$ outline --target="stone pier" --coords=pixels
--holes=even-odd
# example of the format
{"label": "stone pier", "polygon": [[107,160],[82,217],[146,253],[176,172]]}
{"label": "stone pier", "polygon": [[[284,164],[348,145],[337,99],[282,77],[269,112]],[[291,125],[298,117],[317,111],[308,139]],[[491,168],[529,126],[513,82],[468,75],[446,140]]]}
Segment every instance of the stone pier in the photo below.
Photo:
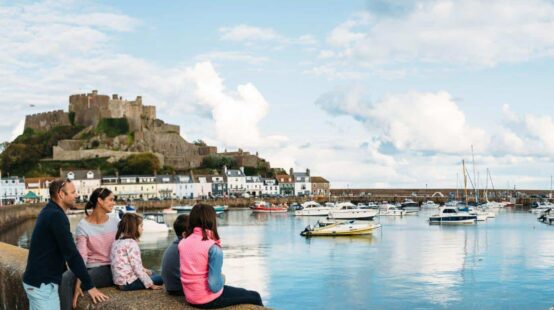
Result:
{"label": "stone pier", "polygon": [[[77,309],[129,310],[142,309],[154,310],[157,309],[197,309],[185,303],[183,297],[176,297],[167,295],[164,291],[160,290],[156,291],[149,290],[145,290],[129,292],[122,292],[114,288],[102,288],[101,291],[110,297],[110,300],[96,305],[92,303],[88,296],[81,297]],[[27,250],[0,242],[0,309],[11,310],[28,309],[28,302],[21,281],[27,260]],[[262,307],[251,305],[238,305],[240,306],[227,307],[223,309],[267,309]]]}

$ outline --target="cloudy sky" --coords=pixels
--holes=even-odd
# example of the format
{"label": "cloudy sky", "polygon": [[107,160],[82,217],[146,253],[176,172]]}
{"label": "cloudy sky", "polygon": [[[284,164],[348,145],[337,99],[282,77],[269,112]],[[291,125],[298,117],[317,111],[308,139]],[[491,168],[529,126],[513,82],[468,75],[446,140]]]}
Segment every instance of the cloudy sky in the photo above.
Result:
{"label": "cloudy sky", "polygon": [[129,99],[141,94],[146,104],[156,105],[160,119],[181,125],[181,135],[190,141],[201,138],[223,150],[241,147],[269,159],[273,166],[303,170],[309,167],[313,174],[325,176],[337,187],[455,187],[462,159],[471,160],[472,144],[481,186],[485,186],[485,169],[490,168],[495,187],[550,188],[554,150],[554,2],[541,0],[465,1],[282,1],[132,1],[22,1],[0,1],[0,141],[9,141],[22,131],[25,114],[67,108],[69,95],[98,89],[101,94],[117,93]]}

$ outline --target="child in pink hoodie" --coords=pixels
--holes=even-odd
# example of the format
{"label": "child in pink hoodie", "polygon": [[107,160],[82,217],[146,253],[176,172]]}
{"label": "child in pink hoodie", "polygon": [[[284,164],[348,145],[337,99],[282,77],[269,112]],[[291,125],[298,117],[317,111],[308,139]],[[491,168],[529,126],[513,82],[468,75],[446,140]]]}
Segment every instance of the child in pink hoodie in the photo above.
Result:
{"label": "child in pink hoodie", "polygon": [[224,285],[224,278],[222,274],[223,256],[220,239],[217,232],[216,215],[214,208],[208,205],[195,205],[190,213],[189,224],[192,234],[179,242],[180,268],[181,280],[186,301],[198,308],[207,309],[217,308],[240,304],[250,304],[264,306],[259,293],[241,288]]}

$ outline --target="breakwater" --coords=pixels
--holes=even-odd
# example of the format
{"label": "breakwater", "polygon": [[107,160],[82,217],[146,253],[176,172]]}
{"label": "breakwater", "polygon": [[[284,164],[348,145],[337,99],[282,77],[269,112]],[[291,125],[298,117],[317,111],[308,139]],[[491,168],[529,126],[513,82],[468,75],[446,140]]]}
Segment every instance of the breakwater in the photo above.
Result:
{"label": "breakwater", "polygon": [[[197,309],[185,303],[182,297],[169,296],[162,290],[155,291],[149,290],[143,290],[131,292],[122,292],[112,287],[113,288],[103,288],[100,290],[111,298],[107,301],[94,306],[88,295],[80,299],[76,309],[93,309],[118,310],[123,309],[127,310],[136,309]],[[30,308],[21,281],[26,264],[28,251],[24,249],[0,242],[0,280],[0,309],[13,310]],[[228,307],[223,309],[265,309],[262,307],[251,305],[239,305],[241,306]]]}
{"label": "breakwater", "polygon": [[0,206],[0,233],[8,230],[12,228],[29,219],[36,218],[41,209],[43,205],[39,204],[26,204],[22,205],[16,205]]}

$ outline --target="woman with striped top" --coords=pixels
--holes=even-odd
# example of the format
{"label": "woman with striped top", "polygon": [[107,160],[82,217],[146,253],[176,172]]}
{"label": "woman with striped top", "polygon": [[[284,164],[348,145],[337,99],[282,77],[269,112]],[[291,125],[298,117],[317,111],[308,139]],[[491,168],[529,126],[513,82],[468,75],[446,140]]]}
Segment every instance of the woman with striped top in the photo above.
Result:
{"label": "woman with striped top", "polygon": [[[89,274],[95,286],[99,288],[113,286],[110,257],[110,253],[112,245],[115,240],[119,220],[117,216],[108,216],[115,204],[114,196],[110,190],[106,188],[97,188],[90,196],[85,208],[86,215],[79,223],[76,229],[76,242],[77,248],[85,263]],[[64,310],[75,308],[79,297],[83,295],[80,285],[80,281],[75,277],[71,271],[67,271],[62,278],[62,285],[60,285],[61,309]],[[92,209],[91,213],[88,209]]]}

